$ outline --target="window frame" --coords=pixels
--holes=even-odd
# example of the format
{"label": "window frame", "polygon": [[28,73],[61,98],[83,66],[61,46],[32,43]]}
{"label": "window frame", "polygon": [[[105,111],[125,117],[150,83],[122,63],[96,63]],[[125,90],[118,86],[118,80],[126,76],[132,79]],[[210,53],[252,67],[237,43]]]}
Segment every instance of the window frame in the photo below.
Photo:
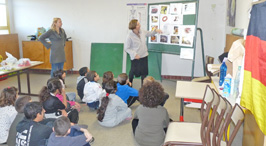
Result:
{"label": "window frame", "polygon": [[0,26],[0,30],[8,30],[8,34],[10,34],[10,26],[9,15],[8,2],[7,0],[3,0],[6,2],[3,4],[4,3],[0,3],[0,5],[4,5],[6,6],[6,12],[7,26]]}

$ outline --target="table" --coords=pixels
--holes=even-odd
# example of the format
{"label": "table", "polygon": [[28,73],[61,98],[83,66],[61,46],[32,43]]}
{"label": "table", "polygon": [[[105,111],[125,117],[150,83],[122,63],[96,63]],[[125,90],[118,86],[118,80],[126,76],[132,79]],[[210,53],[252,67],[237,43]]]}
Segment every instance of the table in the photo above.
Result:
{"label": "table", "polygon": [[[38,94],[32,94],[30,88],[30,84],[29,69],[32,67],[37,66],[41,64],[43,64],[43,62],[37,61],[31,61],[31,65],[30,66],[22,67],[17,68],[9,71],[0,72],[0,75],[8,75],[9,78],[11,76],[7,74],[11,73],[16,72],[18,81],[18,88],[19,92],[17,92],[21,95],[25,95],[38,96]],[[21,73],[26,73],[27,75],[27,83],[28,93],[23,93],[21,90],[21,85],[20,74],[23,74]]]}
{"label": "table", "polygon": [[184,121],[183,117],[184,109],[184,98],[197,99],[202,100],[203,98],[206,87],[208,84],[211,88],[215,88],[213,84],[214,83],[204,83],[200,82],[182,81],[177,81],[176,88],[176,93],[175,95],[176,97],[181,99],[180,108],[180,121]]}

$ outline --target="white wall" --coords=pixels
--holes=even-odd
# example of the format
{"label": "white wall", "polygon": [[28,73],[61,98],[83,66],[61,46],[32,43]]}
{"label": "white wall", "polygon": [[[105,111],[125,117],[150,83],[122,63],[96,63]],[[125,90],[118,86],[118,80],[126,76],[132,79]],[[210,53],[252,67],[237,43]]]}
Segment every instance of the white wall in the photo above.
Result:
{"label": "white wall", "polygon": [[[162,0],[112,0],[113,1],[105,0],[90,1],[86,0],[66,0],[62,1],[52,0],[11,0],[13,5],[13,21],[14,27],[11,31],[19,34],[20,47],[21,55],[21,41],[26,39],[27,35],[35,34],[36,28],[42,26],[46,28],[50,26],[53,17],[61,17],[63,22],[63,27],[66,31],[67,35],[73,39],[74,70],[76,70],[83,66],[90,66],[90,47],[92,42],[117,43],[124,43],[127,31],[127,3],[151,3],[162,2]],[[226,0],[203,0],[205,1],[200,1],[198,27],[203,28],[205,54],[217,58],[223,51],[225,39],[225,20]],[[164,54],[162,60],[162,75],[173,75],[190,76],[192,63],[186,60],[181,60],[178,55],[174,55]],[[203,72],[201,58],[201,46],[198,34],[195,70],[195,76],[202,76]],[[163,0],[169,2],[170,0]]]}
{"label": "white wall", "polygon": [[252,0],[245,0],[245,2],[242,1],[244,0],[236,0],[236,14],[235,23],[235,27],[231,27],[226,25],[226,33],[229,34],[231,33],[232,28],[235,28],[248,29],[249,20],[251,5],[252,7]]}

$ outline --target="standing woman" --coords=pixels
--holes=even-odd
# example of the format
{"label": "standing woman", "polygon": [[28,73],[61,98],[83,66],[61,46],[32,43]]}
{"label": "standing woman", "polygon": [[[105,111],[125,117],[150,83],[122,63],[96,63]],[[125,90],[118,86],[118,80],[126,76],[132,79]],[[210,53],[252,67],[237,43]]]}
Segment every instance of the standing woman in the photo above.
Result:
{"label": "standing woman", "polygon": [[[61,28],[62,26],[62,22],[60,18],[54,18],[51,27],[52,28],[42,35],[41,35],[39,39],[42,43],[47,49],[51,48],[50,57],[50,62],[52,66],[51,75],[52,78],[53,76],[53,72],[60,69],[63,70],[64,62],[66,61],[65,57],[65,53],[64,48],[66,40],[67,37],[63,28]],[[48,38],[50,39],[51,43],[49,43],[44,39]]]}
{"label": "standing woman", "polygon": [[134,76],[138,77],[141,76],[141,85],[143,84],[143,80],[148,74],[148,50],[146,44],[146,37],[152,36],[156,34],[157,33],[161,33],[161,30],[157,29],[153,31],[150,31],[140,30],[140,24],[137,19],[132,19],[129,24],[129,28],[130,30],[126,40],[125,49],[126,52],[130,55],[131,63],[131,68],[129,74],[129,80],[132,84]]}

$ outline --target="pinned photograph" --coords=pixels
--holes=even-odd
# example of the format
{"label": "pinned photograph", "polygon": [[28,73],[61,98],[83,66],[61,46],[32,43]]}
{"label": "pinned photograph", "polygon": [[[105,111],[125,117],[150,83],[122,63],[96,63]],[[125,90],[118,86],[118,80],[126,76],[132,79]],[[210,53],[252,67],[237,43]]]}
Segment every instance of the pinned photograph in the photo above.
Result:
{"label": "pinned photograph", "polygon": [[150,43],[157,43],[157,35],[153,35],[155,36],[151,36],[149,40]]}
{"label": "pinned photograph", "polygon": [[168,43],[168,36],[166,35],[160,35],[160,43]]}
{"label": "pinned photograph", "polygon": [[163,34],[167,34],[165,35],[171,34],[171,25],[172,27],[169,17],[171,15],[160,15],[160,23],[159,27],[160,25],[160,30],[162,30]]}
{"label": "pinned photograph", "polygon": [[175,25],[174,24],[172,31],[171,35],[172,34],[177,35],[181,35],[181,31],[179,30],[181,30],[181,26]]}
{"label": "pinned photograph", "polygon": [[170,41],[171,44],[176,44],[177,46],[180,42],[180,36],[171,36]]}
{"label": "pinned photograph", "polygon": [[194,36],[195,29],[195,25],[183,25],[182,28],[182,35],[185,36]]}
{"label": "pinned photograph", "polygon": [[157,15],[152,15],[151,14],[150,19],[151,24],[157,23],[155,24],[159,23],[159,16]]}
{"label": "pinned photograph", "polygon": [[183,15],[179,14],[180,15],[172,15],[170,16],[170,20],[172,23],[173,24],[183,24]]}
{"label": "pinned photograph", "polygon": [[170,14],[176,15],[177,14],[182,14],[182,3],[171,3],[170,6]]}
{"label": "pinned photograph", "polygon": [[159,11],[160,13],[159,9],[159,5],[154,5],[150,6],[150,7],[149,11],[150,10],[149,14],[152,15],[156,15],[160,14]]}
{"label": "pinned photograph", "polygon": [[152,25],[151,24],[150,31],[154,31],[154,30],[158,29],[158,25]]}
{"label": "pinned photograph", "polygon": [[169,14],[169,5],[160,5],[160,14]]}
{"label": "pinned photograph", "polygon": [[184,5],[183,3],[182,10],[182,14],[185,15],[191,14],[195,14],[196,7],[195,3],[185,3]]}
{"label": "pinned photograph", "polygon": [[193,36],[182,36],[181,39],[182,37],[181,41],[181,45],[184,46],[192,47],[193,45]]}

